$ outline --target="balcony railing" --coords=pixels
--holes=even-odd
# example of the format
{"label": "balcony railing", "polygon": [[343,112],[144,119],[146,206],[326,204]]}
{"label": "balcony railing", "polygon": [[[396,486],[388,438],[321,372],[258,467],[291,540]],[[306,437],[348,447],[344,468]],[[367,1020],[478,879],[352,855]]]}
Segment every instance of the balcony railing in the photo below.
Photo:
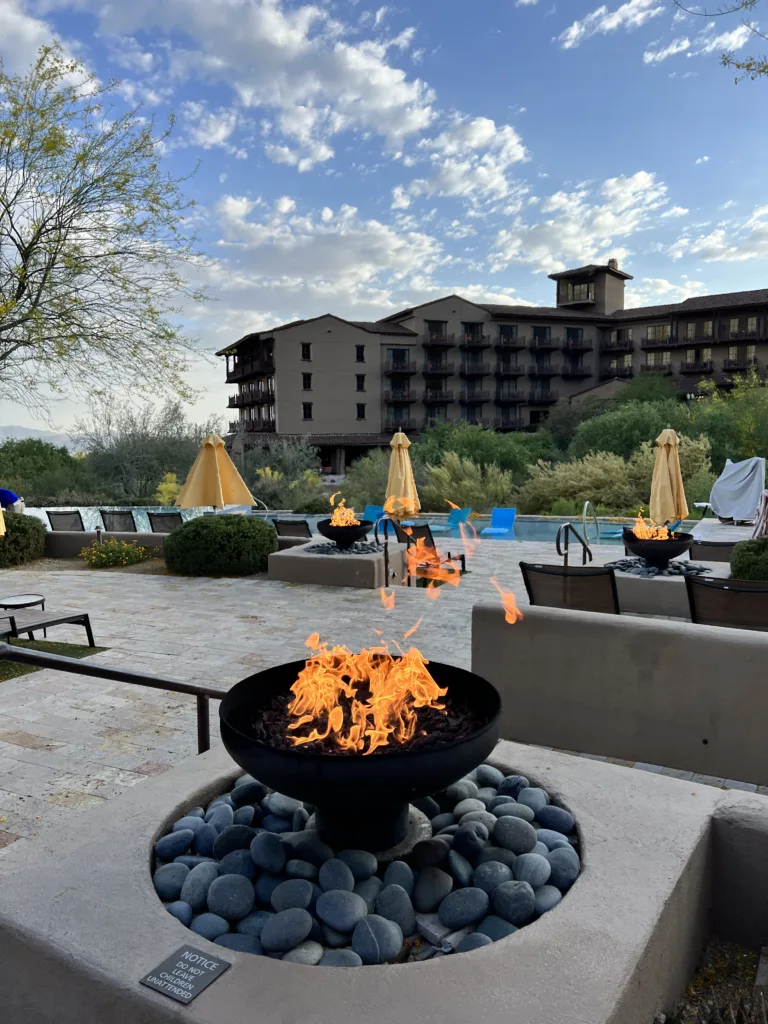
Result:
{"label": "balcony railing", "polygon": [[649,338],[648,336],[640,338],[640,345],[642,349],[668,349],[676,346],[678,342],[676,337],[672,336],[664,339]]}
{"label": "balcony railing", "polygon": [[580,339],[570,339],[566,338],[563,343],[562,347],[565,352],[583,352],[592,351],[594,346],[592,340]]}
{"label": "balcony railing", "polygon": [[451,402],[455,401],[455,393],[452,391],[448,391],[441,389],[426,389],[423,394],[423,402],[426,404],[439,404]]}
{"label": "balcony railing", "polygon": [[264,433],[272,433],[276,431],[276,425],[274,421],[248,420],[240,422],[240,428],[247,432]]}
{"label": "balcony railing", "polygon": [[494,341],[494,346],[498,349],[511,350],[509,351],[521,350],[525,348],[527,344],[527,340],[522,337],[504,337],[500,336]]}
{"label": "balcony railing", "polygon": [[263,374],[273,374],[275,371],[274,359],[270,359],[262,358],[262,359],[238,361],[230,368],[228,368],[226,377],[227,383],[232,383],[240,381],[247,377]]}
{"label": "balcony railing", "polygon": [[685,361],[680,364],[680,372],[684,374],[711,373],[713,370],[713,363],[710,359],[703,361]]}
{"label": "balcony railing", "polygon": [[712,333],[706,334],[702,333],[693,337],[686,336],[684,339],[681,339],[681,343],[689,346],[700,344],[711,344],[714,339]]}
{"label": "balcony railing", "polygon": [[528,366],[527,375],[533,377],[553,377],[561,374],[561,368],[558,366],[552,365],[532,364]]}
{"label": "balcony railing", "polygon": [[508,363],[502,361],[497,363],[494,371],[497,376],[506,377],[519,377],[524,375],[526,371],[525,365]]}
{"label": "balcony railing", "polygon": [[554,391],[542,391],[534,389],[529,392],[528,399],[529,403],[548,404],[554,404],[558,399],[558,393]]}
{"label": "balcony railing", "polygon": [[672,372],[672,368],[671,363],[653,364],[646,363],[640,365],[641,373],[665,375],[670,375]]}
{"label": "balcony railing", "polygon": [[452,363],[427,361],[422,367],[422,371],[425,376],[442,375],[447,376],[454,375],[455,371],[455,364]]}
{"label": "balcony railing", "polygon": [[522,417],[506,417],[502,416],[494,420],[493,425],[496,430],[516,430],[524,428],[525,425],[522,420]]}
{"label": "balcony railing", "polygon": [[229,433],[236,433],[240,427],[240,421],[229,421]]}
{"label": "balcony railing", "polygon": [[385,418],[384,428],[386,432],[395,432],[409,430],[411,427],[411,423],[410,419],[405,419],[399,418],[397,419]]}
{"label": "balcony railing", "polygon": [[532,338],[529,342],[529,348],[534,351],[550,351],[559,349],[562,343],[562,339],[559,337],[549,338]]}
{"label": "balcony railing", "polygon": [[460,336],[459,345],[460,349],[467,349],[486,348],[491,346],[491,338],[485,335],[476,335],[466,334]]}
{"label": "balcony railing", "polygon": [[481,376],[491,374],[491,368],[490,364],[470,363],[462,363],[459,370],[460,376]]}
{"label": "balcony railing", "polygon": [[634,342],[630,339],[612,340],[604,341],[601,346],[601,351],[608,353],[629,353],[634,352]]}
{"label": "balcony railing", "polygon": [[461,417],[461,421],[469,424],[482,427],[486,429],[490,428],[491,424],[491,420],[486,418],[466,415]]}
{"label": "balcony railing", "polygon": [[456,343],[456,339],[455,335],[450,335],[446,333],[437,333],[425,332],[422,338],[422,345],[426,347],[436,346],[443,347],[453,347]]}
{"label": "balcony railing", "polygon": [[599,376],[601,380],[608,380],[616,378],[623,379],[628,379],[634,377],[634,368],[631,366],[623,366],[619,367],[604,367],[600,369]]}
{"label": "balcony railing", "polygon": [[418,400],[418,394],[407,389],[385,389],[384,394],[384,401],[387,403],[406,402],[414,402]]}
{"label": "balcony railing", "polygon": [[418,372],[417,364],[411,360],[386,360],[384,364],[384,370],[385,374],[395,374],[397,373],[410,374]]}
{"label": "balcony railing", "polygon": [[727,329],[721,329],[718,334],[719,340],[745,340],[750,339],[754,340],[758,334],[757,330],[743,330],[731,331]]}
{"label": "balcony railing", "polygon": [[741,371],[745,371],[753,368],[757,368],[758,362],[755,357],[745,357],[747,356],[734,359],[726,359],[723,363],[723,370],[728,372]]}
{"label": "balcony railing", "polygon": [[526,401],[526,394],[522,392],[501,390],[497,392],[495,399],[496,404],[519,404]]}
{"label": "balcony railing", "polygon": [[460,403],[464,404],[481,403],[491,401],[491,395],[489,391],[473,391],[464,389],[460,391],[459,399]]}
{"label": "balcony railing", "polygon": [[428,429],[444,423],[449,422],[445,418],[430,416],[426,416],[422,423],[422,429]]}
{"label": "balcony railing", "polygon": [[273,403],[275,400],[275,393],[263,392],[254,390],[236,394],[229,397],[228,402],[228,408],[234,408],[263,404]]}
{"label": "balcony railing", "polygon": [[588,365],[583,366],[564,366],[561,371],[561,376],[565,379],[570,379],[574,380],[579,379],[584,379],[592,376],[592,368]]}

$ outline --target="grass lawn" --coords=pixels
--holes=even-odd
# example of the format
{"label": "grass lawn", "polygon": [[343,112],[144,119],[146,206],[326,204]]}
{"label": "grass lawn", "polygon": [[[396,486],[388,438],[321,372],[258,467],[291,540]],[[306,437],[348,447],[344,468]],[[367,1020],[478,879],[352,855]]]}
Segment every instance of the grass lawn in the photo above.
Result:
{"label": "grass lawn", "polygon": [[[91,647],[84,645],[38,640],[32,641],[24,639],[17,639],[11,638],[8,642],[13,646],[80,659],[108,650],[104,647]],[[0,683],[13,678],[36,672],[41,670],[30,665],[19,664],[10,661],[2,660],[0,664]]]}

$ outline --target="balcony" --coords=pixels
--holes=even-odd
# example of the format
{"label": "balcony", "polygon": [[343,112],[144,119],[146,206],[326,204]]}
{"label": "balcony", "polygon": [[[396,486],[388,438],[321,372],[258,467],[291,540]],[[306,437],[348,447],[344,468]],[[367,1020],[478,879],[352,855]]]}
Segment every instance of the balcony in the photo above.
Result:
{"label": "balcony", "polygon": [[523,429],[526,425],[524,424],[521,416],[515,416],[509,417],[501,416],[503,417],[496,418],[493,423],[494,428],[501,431],[508,430],[510,431]]}
{"label": "balcony", "polygon": [[672,375],[672,368],[671,363],[653,364],[646,363],[640,366],[641,373],[664,375]]}
{"label": "balcony", "polygon": [[440,347],[447,348],[456,345],[456,336],[448,334],[444,332],[439,333],[433,332],[425,332],[422,336],[422,345],[427,348],[432,347]]}
{"label": "balcony", "polygon": [[418,368],[415,362],[411,360],[386,360],[383,369],[385,374],[414,374],[418,372]]}
{"label": "balcony", "polygon": [[275,421],[259,420],[246,420],[239,423],[240,428],[247,432],[260,433],[274,433],[276,429]]}
{"label": "balcony", "polygon": [[757,338],[758,334],[757,330],[746,330],[730,331],[726,329],[721,329],[718,334],[718,340],[722,341],[735,340],[754,340]]}
{"label": "balcony", "polygon": [[489,429],[491,425],[490,419],[484,418],[479,416],[463,415],[460,421],[466,423],[484,428],[485,429]]}
{"label": "balcony", "polygon": [[495,375],[504,378],[518,378],[524,375],[526,371],[525,366],[503,362],[498,362],[495,367]]}
{"label": "balcony", "polygon": [[387,433],[392,432],[405,431],[411,429],[411,425],[410,418],[405,419],[401,418],[385,418],[384,429]]}
{"label": "balcony", "polygon": [[533,364],[528,366],[527,374],[531,377],[548,378],[560,375],[561,371],[560,367],[552,365],[547,365]]}
{"label": "balcony", "polygon": [[744,372],[751,369],[756,369],[758,365],[756,357],[745,357],[747,356],[734,359],[726,359],[723,363],[723,370],[729,372]]}
{"label": "balcony", "polygon": [[494,347],[497,349],[502,349],[508,351],[518,351],[524,349],[527,344],[526,338],[516,337],[505,337],[499,336],[494,343]]}
{"label": "balcony", "polygon": [[426,416],[422,424],[422,429],[426,430],[436,426],[450,422],[446,418],[442,418],[433,416]]}
{"label": "balcony", "polygon": [[273,374],[275,370],[274,358],[262,358],[260,359],[238,361],[232,367],[227,369],[226,379],[227,383],[235,383],[256,375]]}
{"label": "balcony", "polygon": [[522,392],[501,390],[497,392],[495,399],[495,403],[499,405],[519,404],[526,401],[526,394]]}
{"label": "balcony", "polygon": [[459,396],[459,402],[462,404],[469,404],[489,402],[491,399],[491,395],[489,391],[475,391],[462,389]]}
{"label": "balcony", "polygon": [[529,348],[533,351],[551,351],[559,349],[562,343],[562,339],[558,337],[554,338],[550,337],[551,338],[532,338],[529,342]]}
{"label": "balcony", "polygon": [[452,363],[427,361],[422,367],[422,371],[425,376],[450,376],[455,374],[455,364]]}
{"label": "balcony", "polygon": [[631,379],[634,375],[634,368],[631,366],[623,366],[619,367],[605,367],[601,368],[599,374],[600,380],[609,380],[617,378],[622,379]]}
{"label": "balcony", "polygon": [[588,378],[592,376],[592,369],[590,365],[584,366],[565,366],[561,371],[561,375],[564,379],[577,380]]}
{"label": "balcony", "polygon": [[425,405],[434,404],[443,404],[455,401],[455,393],[452,391],[448,391],[441,389],[426,389],[423,395],[423,401]]}
{"label": "balcony", "polygon": [[682,343],[687,346],[693,346],[701,344],[706,345],[711,345],[713,342],[713,333],[701,334],[694,337],[693,338],[686,336]]}
{"label": "balcony", "polygon": [[537,389],[534,389],[529,392],[528,399],[528,403],[545,404],[554,404],[558,399],[558,393],[554,391],[541,391]]}
{"label": "balcony", "polygon": [[705,361],[688,361],[680,363],[680,373],[685,374],[704,374],[713,372],[713,363],[710,359]]}
{"label": "balcony", "polygon": [[607,353],[630,353],[634,352],[634,342],[630,339],[614,340],[604,341],[601,345],[601,351]]}
{"label": "balcony", "polygon": [[476,377],[488,375],[491,373],[491,368],[490,364],[470,363],[462,363],[459,370],[459,375],[467,377]]}
{"label": "balcony", "polygon": [[664,339],[652,339],[646,336],[640,339],[640,347],[645,350],[668,349],[676,346],[678,342],[676,337],[670,336]]}
{"label": "balcony", "polygon": [[562,346],[564,352],[585,352],[592,351],[594,346],[592,341],[583,339],[570,339],[566,338]]}
{"label": "balcony", "polygon": [[385,403],[406,403],[418,401],[418,394],[407,389],[385,389],[384,394],[384,399]]}
{"label": "balcony", "polygon": [[228,404],[228,408],[236,408],[261,404],[275,403],[275,392],[262,392],[254,390],[236,394],[229,397]]}
{"label": "balcony", "polygon": [[461,350],[476,349],[481,349],[490,347],[492,343],[490,339],[487,335],[476,335],[466,334],[460,336],[459,346]]}
{"label": "balcony", "polygon": [[240,427],[240,421],[229,421],[229,428],[228,433],[236,433]]}

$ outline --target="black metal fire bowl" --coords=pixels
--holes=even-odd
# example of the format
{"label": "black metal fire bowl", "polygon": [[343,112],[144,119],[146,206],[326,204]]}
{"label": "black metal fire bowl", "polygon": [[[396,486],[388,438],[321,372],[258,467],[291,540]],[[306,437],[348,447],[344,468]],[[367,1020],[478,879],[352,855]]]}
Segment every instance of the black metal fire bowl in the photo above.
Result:
{"label": "black metal fire bowl", "polygon": [[646,540],[637,538],[631,529],[623,528],[623,540],[626,548],[633,556],[644,558],[648,566],[663,570],[667,569],[670,560],[688,551],[695,540],[692,534],[678,532],[670,534],[669,540]]}
{"label": "black metal fire bowl", "polygon": [[453,743],[414,750],[402,745],[368,755],[317,753],[309,745],[283,750],[251,738],[243,728],[243,712],[268,705],[276,695],[288,692],[306,662],[296,661],[255,674],[232,687],[220,704],[220,731],[225,748],[236,763],[251,775],[278,791],[316,806],[316,826],[321,837],[334,849],[361,848],[375,852],[387,850],[403,841],[408,829],[408,803],[443,789],[480,764],[494,748],[499,736],[501,701],[498,691],[483,678],[453,666],[429,661],[429,669],[438,686],[447,687],[454,702],[469,704],[481,724],[477,731]]}
{"label": "black metal fire bowl", "polygon": [[357,526],[332,526],[330,518],[317,522],[317,529],[325,538],[336,543],[340,549],[348,549],[355,543],[364,539],[373,527],[373,522],[366,520],[361,520]]}

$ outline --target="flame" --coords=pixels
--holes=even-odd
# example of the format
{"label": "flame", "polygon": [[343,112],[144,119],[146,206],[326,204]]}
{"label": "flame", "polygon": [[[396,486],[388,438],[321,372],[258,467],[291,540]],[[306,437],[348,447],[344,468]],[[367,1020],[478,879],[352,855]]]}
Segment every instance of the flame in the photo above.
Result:
{"label": "flame", "polygon": [[670,539],[670,533],[667,526],[657,526],[650,520],[644,520],[642,516],[643,509],[641,508],[634,525],[633,532],[638,539],[649,540],[666,540]]}
{"label": "flame", "polygon": [[[473,524],[469,523],[459,523],[459,529],[465,551],[465,554],[468,559],[473,557],[476,551],[479,541],[476,530]],[[472,535],[471,539],[468,535],[467,527]]]}
{"label": "flame", "polygon": [[381,588],[380,591],[381,599],[384,609],[388,611],[394,609],[395,605],[395,593],[393,589],[391,594],[387,594],[385,588]]}
{"label": "flame", "polygon": [[356,518],[354,510],[345,508],[345,498],[341,499],[338,505],[334,507],[334,500],[340,492],[335,492],[330,499],[330,503],[334,510],[330,520],[330,525],[335,527],[338,526],[355,526],[360,524],[360,521]]}
{"label": "flame", "polygon": [[288,727],[292,731],[311,724],[310,734],[290,737],[296,746],[330,738],[341,749],[369,754],[392,742],[400,744],[408,742],[416,732],[418,708],[429,707],[445,711],[438,698],[445,696],[448,690],[439,687],[427,669],[427,661],[416,648],[411,648],[398,659],[392,656],[386,644],[354,653],[342,646],[327,647],[316,632],[305,643],[315,652],[306,662],[291,690],[294,696],[287,709],[295,719]]}
{"label": "flame", "polygon": [[460,510],[461,507],[452,502],[450,499],[444,499],[449,506],[453,509],[456,510]]}
{"label": "flame", "polygon": [[514,593],[503,589],[495,577],[490,577],[490,581],[500,594],[505,612],[505,620],[510,624],[514,624],[524,617],[517,605]]}
{"label": "flame", "polygon": [[406,639],[410,638],[418,629],[423,621],[423,617],[420,617],[413,627],[410,628],[407,632],[403,634],[403,638]]}
{"label": "flame", "polygon": [[461,576],[459,565],[448,562],[437,548],[429,547],[423,538],[417,538],[416,542],[408,547],[406,551],[407,567],[407,576],[426,579],[458,586]]}
{"label": "flame", "polygon": [[426,593],[427,597],[431,600],[437,600],[440,596],[441,590],[434,581],[430,581],[426,588]]}

